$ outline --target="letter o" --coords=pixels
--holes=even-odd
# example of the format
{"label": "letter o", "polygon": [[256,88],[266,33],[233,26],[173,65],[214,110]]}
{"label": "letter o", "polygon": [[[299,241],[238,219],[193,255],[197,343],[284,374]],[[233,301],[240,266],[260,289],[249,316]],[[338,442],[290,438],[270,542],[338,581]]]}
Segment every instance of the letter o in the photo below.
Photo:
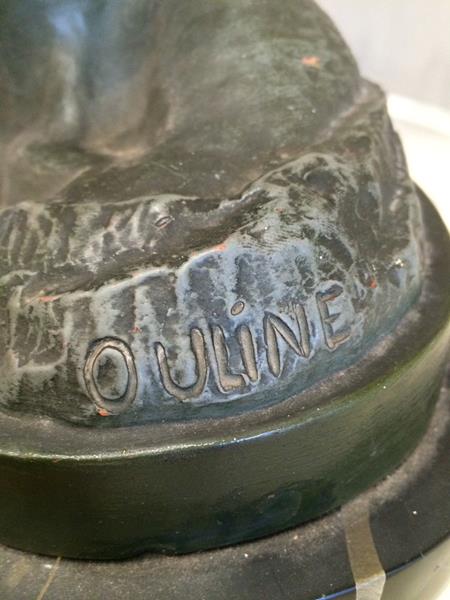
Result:
{"label": "letter o", "polygon": [[[110,415],[116,415],[121,414],[127,410],[133,403],[136,397],[138,385],[137,371],[133,354],[129,346],[124,342],[115,338],[103,338],[93,343],[87,355],[84,370],[84,379],[87,391],[98,410],[106,411]],[[106,350],[112,350],[118,353],[123,361],[127,372],[127,382],[125,391],[121,396],[115,399],[108,398],[103,395],[100,390],[96,379],[95,369],[97,361]]]}

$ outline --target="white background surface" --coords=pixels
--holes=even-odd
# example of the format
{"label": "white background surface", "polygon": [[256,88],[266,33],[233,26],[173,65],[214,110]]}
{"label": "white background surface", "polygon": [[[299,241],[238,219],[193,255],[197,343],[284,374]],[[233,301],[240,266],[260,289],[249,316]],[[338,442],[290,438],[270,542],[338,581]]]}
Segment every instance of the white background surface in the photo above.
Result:
{"label": "white background surface", "polygon": [[355,54],[364,76],[379,83],[390,92],[417,99],[425,103],[438,105],[450,111],[450,0],[317,0],[318,4],[331,16]]}
{"label": "white background surface", "polygon": [[423,189],[438,208],[450,229],[450,113],[435,107],[418,103],[409,99],[396,96],[389,96],[389,108],[395,127],[402,138],[412,178]]}

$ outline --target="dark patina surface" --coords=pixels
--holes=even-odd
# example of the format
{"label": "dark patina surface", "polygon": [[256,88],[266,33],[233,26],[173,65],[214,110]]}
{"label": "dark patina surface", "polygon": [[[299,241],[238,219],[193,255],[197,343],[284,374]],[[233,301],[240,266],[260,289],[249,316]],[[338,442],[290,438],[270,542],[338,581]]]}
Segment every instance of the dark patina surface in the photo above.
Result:
{"label": "dark patina surface", "polygon": [[429,204],[410,181],[400,143],[388,119],[383,92],[360,77],[352,56],[327,17],[309,0],[285,1],[282,9],[270,1],[188,2],[37,2],[5,1],[0,8],[0,477],[0,541],[28,550],[79,557],[111,558],[148,550],[183,552],[224,545],[280,531],[334,509],[397,467],[422,437],[432,412],[449,351],[449,236]]}

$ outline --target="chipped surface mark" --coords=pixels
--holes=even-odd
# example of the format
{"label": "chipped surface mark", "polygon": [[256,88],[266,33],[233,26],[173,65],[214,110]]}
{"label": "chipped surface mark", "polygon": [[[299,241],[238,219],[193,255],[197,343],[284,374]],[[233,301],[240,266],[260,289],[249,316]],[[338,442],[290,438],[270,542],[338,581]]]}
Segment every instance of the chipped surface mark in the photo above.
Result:
{"label": "chipped surface mark", "polygon": [[320,57],[311,55],[312,56],[304,56],[301,60],[301,61],[304,66],[311,67],[316,69],[320,69],[321,65],[321,61]]}

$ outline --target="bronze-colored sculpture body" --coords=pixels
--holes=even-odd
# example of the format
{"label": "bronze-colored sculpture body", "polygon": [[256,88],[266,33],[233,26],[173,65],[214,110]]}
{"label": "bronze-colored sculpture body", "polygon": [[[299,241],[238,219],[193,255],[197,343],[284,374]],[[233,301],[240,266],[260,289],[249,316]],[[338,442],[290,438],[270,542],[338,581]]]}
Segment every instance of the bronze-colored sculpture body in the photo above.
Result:
{"label": "bronze-colored sculpture body", "polygon": [[[394,326],[417,298],[421,285],[421,230],[419,201],[407,174],[401,149],[387,116],[381,91],[360,79],[354,60],[327,18],[309,2],[288,2],[281,11],[271,3],[207,3],[190,1],[182,4],[143,2],[6,3],[3,8],[2,187],[3,288],[2,401],[8,408],[99,425],[98,410],[114,415],[105,425],[140,423],[180,415],[189,419],[193,405],[231,414],[247,399],[249,408],[265,405],[287,395],[279,381],[296,393],[363,356],[370,345]],[[86,380],[86,355],[93,343],[116,338],[136,365],[129,372],[136,394],[125,394],[124,354],[105,348],[104,402]],[[265,338],[281,328],[291,328],[291,357]],[[227,351],[238,374],[227,378]],[[342,315],[335,325],[329,322],[331,310]],[[234,348],[224,350],[222,338],[229,338]],[[125,401],[108,404],[108,393]]]}
{"label": "bronze-colored sculpture body", "polygon": [[23,549],[63,556],[109,558],[153,550],[179,553],[226,545],[278,532],[335,509],[397,467],[419,442],[433,412],[449,352],[449,237],[431,206],[410,181],[399,141],[389,121],[382,91],[361,79],[353,58],[331,23],[312,1],[258,2],[253,0],[218,2],[28,2],[4,2],[0,10],[0,207],[0,483],[0,541]]}
{"label": "bronze-colored sculpture body", "polygon": [[[123,202],[143,196],[172,193],[209,199],[234,198],[269,169],[293,159],[328,129],[329,123],[351,104],[361,85],[354,60],[325,16],[307,2],[285,2],[282,11],[274,3],[249,1],[220,3],[135,1],[129,2],[28,2],[4,1],[1,21],[2,143],[3,189],[0,202],[4,207],[27,199],[42,202],[63,195],[75,202],[92,200],[100,202]],[[307,66],[301,62],[320,47],[322,64]]]}

